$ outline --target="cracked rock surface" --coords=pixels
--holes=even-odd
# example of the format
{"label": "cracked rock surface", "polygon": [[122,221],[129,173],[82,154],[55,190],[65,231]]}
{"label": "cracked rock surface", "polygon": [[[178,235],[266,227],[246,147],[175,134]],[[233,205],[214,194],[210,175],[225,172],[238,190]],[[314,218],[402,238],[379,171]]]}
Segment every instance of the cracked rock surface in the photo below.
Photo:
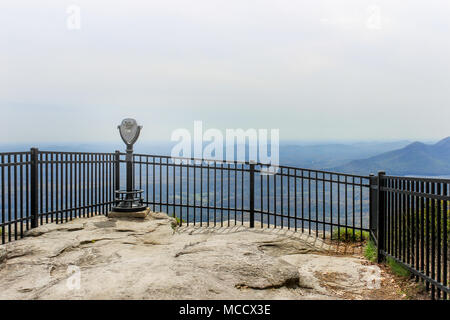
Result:
{"label": "cracked rock surface", "polygon": [[269,229],[249,229],[243,226],[226,228],[186,227],[176,227],[176,220],[163,213],[152,213],[145,219],[112,219],[102,216],[76,219],[64,224],[48,224],[26,232],[26,238],[0,246],[0,299],[329,299],[344,298],[359,299],[370,298],[374,283],[379,282],[380,272],[377,266],[365,265],[359,258],[328,255],[323,243],[317,240],[311,241]]}

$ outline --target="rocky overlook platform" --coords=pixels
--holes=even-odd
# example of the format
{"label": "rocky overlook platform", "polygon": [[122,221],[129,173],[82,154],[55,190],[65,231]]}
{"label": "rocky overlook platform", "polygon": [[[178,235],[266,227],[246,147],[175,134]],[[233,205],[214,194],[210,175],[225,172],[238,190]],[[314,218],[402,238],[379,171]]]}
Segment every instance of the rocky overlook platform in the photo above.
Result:
{"label": "rocky overlook platform", "polygon": [[280,229],[250,229],[244,226],[226,227],[179,227],[174,219],[163,213],[152,213],[146,219],[117,219],[100,216],[81,218],[62,224],[48,224],[28,231],[25,238],[0,246],[0,299],[365,299],[380,298],[384,279],[382,270],[359,257],[335,255],[331,247],[318,239]]}

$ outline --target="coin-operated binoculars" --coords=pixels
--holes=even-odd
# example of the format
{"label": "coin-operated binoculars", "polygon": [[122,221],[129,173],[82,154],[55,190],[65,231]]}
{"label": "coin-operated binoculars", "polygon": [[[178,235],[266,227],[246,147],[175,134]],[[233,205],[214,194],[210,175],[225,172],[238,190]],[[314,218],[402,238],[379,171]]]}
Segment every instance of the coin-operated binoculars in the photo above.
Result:
{"label": "coin-operated binoculars", "polygon": [[149,210],[143,205],[143,197],[142,199],[143,190],[138,190],[134,189],[133,154],[133,146],[139,136],[142,126],[138,125],[135,119],[126,118],[122,122],[118,127],[122,139],[126,145],[126,190],[115,190],[115,200],[116,204],[109,214],[110,217],[115,216],[128,216],[124,213],[129,213],[129,216],[135,217],[131,213],[145,212],[145,217]]}

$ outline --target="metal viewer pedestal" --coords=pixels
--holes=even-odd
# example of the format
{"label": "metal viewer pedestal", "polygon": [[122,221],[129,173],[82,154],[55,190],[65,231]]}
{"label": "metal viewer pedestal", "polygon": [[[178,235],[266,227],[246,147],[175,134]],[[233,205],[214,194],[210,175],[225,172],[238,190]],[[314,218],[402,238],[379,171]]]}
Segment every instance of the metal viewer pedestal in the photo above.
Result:
{"label": "metal viewer pedestal", "polygon": [[[126,190],[115,190],[115,202],[116,204],[108,215],[108,217],[135,217],[144,218],[150,210],[144,206],[142,194],[143,194],[143,190],[138,190],[134,189],[133,164],[133,145],[139,136],[142,127],[137,125],[136,120],[127,118],[123,120],[121,124],[118,128],[122,139],[126,145],[126,181],[127,179]],[[119,162],[115,165],[119,165],[120,161]]]}
{"label": "metal viewer pedestal", "polygon": [[116,196],[115,200],[117,204],[113,209],[113,211],[118,212],[133,212],[145,210],[147,208],[143,204],[143,200],[142,196],[143,190],[132,190],[130,191],[119,190],[115,191]]}

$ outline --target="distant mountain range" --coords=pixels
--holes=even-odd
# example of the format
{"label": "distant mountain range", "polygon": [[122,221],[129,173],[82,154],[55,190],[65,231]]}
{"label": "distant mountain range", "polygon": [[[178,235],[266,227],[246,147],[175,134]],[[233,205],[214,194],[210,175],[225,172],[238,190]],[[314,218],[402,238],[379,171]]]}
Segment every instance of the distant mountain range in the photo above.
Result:
{"label": "distant mountain range", "polygon": [[305,168],[316,169],[325,169],[340,166],[348,163],[353,160],[367,158],[389,151],[398,149],[408,145],[411,141],[395,141],[391,142],[365,142],[344,144],[342,143],[334,143],[310,145],[286,144],[280,144],[280,164]]}
{"label": "distant mountain range", "polygon": [[330,168],[331,171],[360,174],[376,173],[381,170],[386,171],[387,174],[400,175],[450,175],[450,136],[434,144],[429,145],[419,142],[415,142],[397,150],[386,152],[364,159],[351,161],[346,164]]}
{"label": "distant mountain range", "polygon": [[[420,142],[400,141],[379,142],[375,141],[354,143],[337,143],[305,144],[301,142],[280,142],[280,164],[294,167],[351,173],[365,175],[383,170],[389,174],[398,175],[404,175],[445,176],[450,175],[450,136],[434,144],[425,144]],[[52,151],[112,152],[116,150],[124,150],[124,145],[120,140],[115,143],[108,142],[78,143],[56,143],[32,144],[41,150]],[[135,152],[140,153],[160,155],[170,155],[175,142],[143,142],[136,143]],[[0,151],[28,151],[31,145],[25,144],[0,145]]]}

